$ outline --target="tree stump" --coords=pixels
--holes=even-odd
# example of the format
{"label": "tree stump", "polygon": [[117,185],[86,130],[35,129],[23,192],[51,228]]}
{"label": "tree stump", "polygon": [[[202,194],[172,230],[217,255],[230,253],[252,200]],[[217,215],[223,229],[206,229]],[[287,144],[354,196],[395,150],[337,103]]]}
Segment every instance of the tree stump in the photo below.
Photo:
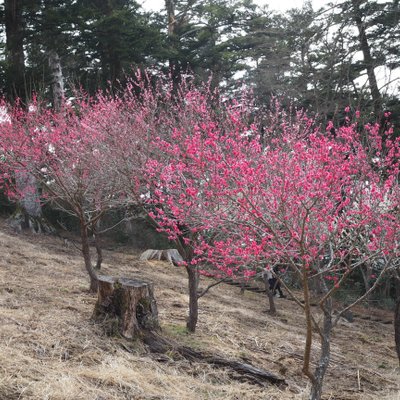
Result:
{"label": "tree stump", "polygon": [[161,250],[149,249],[144,252],[141,255],[139,259],[142,261],[155,260],[165,260],[169,262],[170,264],[174,265],[178,265],[182,263],[184,261],[177,249],[167,249]]}
{"label": "tree stump", "polygon": [[119,334],[128,339],[139,338],[148,346],[150,352],[157,353],[179,354],[192,362],[206,362],[221,368],[229,368],[239,374],[241,379],[263,386],[269,382],[279,385],[286,384],[284,380],[264,370],[237,361],[227,360],[214,354],[203,353],[181,345],[174,341],[163,337],[157,332],[159,328],[157,308],[153,293],[153,284],[134,279],[98,276],[98,298],[93,315],[93,319],[111,328],[110,333]]}
{"label": "tree stump", "polygon": [[136,337],[141,337],[144,331],[151,331],[159,329],[158,314],[157,307],[153,292],[153,284],[135,279],[119,278],[108,276],[98,276],[98,299],[94,311],[92,319],[99,321],[105,324],[106,329],[109,334],[119,334],[128,339],[132,339]]}

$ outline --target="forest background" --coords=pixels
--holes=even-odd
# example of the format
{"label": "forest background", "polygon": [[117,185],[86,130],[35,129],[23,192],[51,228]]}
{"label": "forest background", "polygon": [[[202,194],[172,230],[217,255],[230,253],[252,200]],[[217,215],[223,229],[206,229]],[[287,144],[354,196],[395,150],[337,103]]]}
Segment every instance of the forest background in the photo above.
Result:
{"label": "forest background", "polygon": [[398,120],[399,54],[399,1],[363,1],[359,0],[336,2],[315,10],[310,2],[305,2],[301,8],[290,9],[284,13],[261,7],[249,0],[219,1],[167,0],[158,12],[148,11],[135,1],[126,0],[98,1],[94,0],[60,1],[4,0],[1,9],[0,20],[3,34],[0,52],[0,89],[9,100],[19,97],[23,102],[34,92],[41,97],[51,99],[56,70],[62,74],[67,98],[73,96],[72,89],[80,87],[90,93],[111,86],[115,89],[124,84],[127,75],[137,68],[167,72],[173,65],[176,75],[189,71],[201,82],[212,76],[212,85],[224,88],[227,93],[233,93],[244,83],[253,89],[259,105],[267,106],[273,95],[299,107],[303,107],[323,120],[342,117],[345,106],[362,110],[367,117],[372,111],[377,119],[384,108],[391,111],[393,120]]}

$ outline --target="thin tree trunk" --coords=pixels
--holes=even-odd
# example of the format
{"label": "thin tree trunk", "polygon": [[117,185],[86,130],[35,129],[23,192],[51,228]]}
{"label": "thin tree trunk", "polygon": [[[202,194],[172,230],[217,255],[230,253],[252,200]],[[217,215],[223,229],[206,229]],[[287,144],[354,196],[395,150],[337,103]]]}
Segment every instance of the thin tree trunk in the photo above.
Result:
{"label": "thin tree trunk", "polygon": [[82,247],[82,253],[84,260],[85,268],[88,273],[90,280],[90,289],[89,287],[90,292],[97,292],[98,288],[98,281],[96,273],[92,265],[90,251],[87,228],[82,219],[80,222],[80,228]]}
{"label": "thin tree trunk", "polygon": [[329,297],[324,305],[324,317],[322,334],[321,343],[321,352],[318,364],[314,373],[314,380],[312,381],[312,385],[309,400],[320,400],[322,396],[322,392],[323,382],[330,360],[330,345],[331,333],[333,328],[332,321],[332,301]]}
{"label": "thin tree trunk", "polygon": [[189,315],[187,323],[187,327],[188,331],[194,333],[196,329],[198,318],[198,293],[197,293],[199,281],[199,275],[196,266],[187,265],[186,269],[188,274],[189,304]]}
{"label": "thin tree trunk", "polygon": [[100,271],[103,259],[103,255],[98,234],[95,234],[94,236],[96,252],[97,254],[97,258],[95,268],[96,270]]}
{"label": "thin tree trunk", "polygon": [[385,298],[389,298],[390,296],[391,287],[392,283],[392,278],[390,277],[387,279],[386,279],[383,290],[383,297]]}
{"label": "thin tree trunk", "polygon": [[[366,294],[370,289],[371,285],[370,284],[370,278],[372,273],[372,269],[371,266],[368,265],[364,267],[366,268],[361,268],[361,273],[363,278],[365,290]],[[369,306],[370,294],[365,298],[365,302],[367,309]]]}
{"label": "thin tree trunk", "polygon": [[97,220],[92,230],[93,232],[94,241],[96,250],[97,257],[96,262],[95,269],[99,271],[101,267],[103,260],[103,256],[100,238],[99,231],[100,224],[100,220],[101,219]]}
{"label": "thin tree trunk", "polygon": [[311,353],[312,339],[312,320],[310,300],[310,292],[308,278],[308,272],[307,267],[303,266],[302,278],[304,299],[304,309],[306,320],[306,340],[304,354],[303,369],[303,373],[309,378],[312,383],[314,383],[315,378],[310,370]]}
{"label": "thin tree trunk", "polygon": [[269,313],[272,315],[276,315],[276,308],[274,300],[273,292],[270,290],[268,277],[266,272],[264,272],[263,275],[263,279],[267,296],[269,304]]}

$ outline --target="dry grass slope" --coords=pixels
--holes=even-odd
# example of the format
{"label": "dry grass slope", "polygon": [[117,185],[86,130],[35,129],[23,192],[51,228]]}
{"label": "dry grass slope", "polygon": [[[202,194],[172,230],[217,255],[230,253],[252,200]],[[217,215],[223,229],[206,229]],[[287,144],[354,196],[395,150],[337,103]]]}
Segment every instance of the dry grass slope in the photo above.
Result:
{"label": "dry grass slope", "polygon": [[[186,313],[186,279],[184,271],[162,262],[140,262],[136,253],[131,250],[106,252],[104,273],[119,276],[138,277],[155,282],[161,322],[164,334],[195,348],[217,352],[228,357],[247,361],[286,378],[289,386],[283,390],[273,386],[262,388],[238,381],[227,371],[216,369],[204,364],[194,364],[175,357],[160,357],[149,355],[140,343],[131,343],[117,337],[105,336],[101,327],[89,322],[96,297],[87,293],[87,283],[80,256],[76,249],[64,247],[60,239],[27,234],[16,235],[0,220],[0,366],[0,400],[28,399],[75,400],[167,399],[171,400],[234,399],[306,399],[307,381],[301,374],[302,349],[304,344],[304,328],[301,313],[294,303],[284,299],[278,300],[279,316],[274,319],[265,313],[265,299],[259,295],[248,292],[241,296],[238,289],[226,286],[215,287],[201,302],[199,329],[195,335],[187,335],[184,328]],[[353,324],[343,322],[334,335],[332,361],[325,385],[325,399],[400,399],[397,363],[393,342],[392,326],[358,319]]]}

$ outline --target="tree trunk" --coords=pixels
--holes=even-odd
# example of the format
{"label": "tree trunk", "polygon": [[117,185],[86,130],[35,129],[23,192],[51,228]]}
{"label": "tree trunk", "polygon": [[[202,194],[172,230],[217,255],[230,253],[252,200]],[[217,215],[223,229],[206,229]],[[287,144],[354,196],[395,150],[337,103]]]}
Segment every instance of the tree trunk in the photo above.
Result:
{"label": "tree trunk", "polygon": [[272,315],[276,315],[276,308],[274,300],[273,292],[270,290],[268,277],[266,272],[264,272],[263,275],[263,279],[267,296],[269,304],[269,313]]}
{"label": "tree trunk", "polygon": [[[25,108],[28,96],[25,81],[25,61],[23,45],[25,23],[23,17],[23,2],[16,0],[4,0],[5,29],[6,37],[6,83],[7,97],[10,102],[19,99],[21,107]],[[43,223],[42,213],[36,179],[28,170],[18,172],[15,177],[17,190],[20,194],[21,198],[19,202],[20,210],[22,218],[17,215],[13,219],[12,224],[18,225],[18,229],[31,229],[36,232],[47,231],[49,227]]]}
{"label": "tree trunk", "polygon": [[[371,266],[367,265],[361,267],[361,272],[364,284],[365,290],[365,292],[368,292],[370,288],[370,277],[372,273],[372,269]],[[370,296],[369,295],[365,298],[365,302],[367,309],[369,306],[369,302]]]}
{"label": "tree trunk", "polygon": [[96,262],[95,269],[100,272],[103,259],[103,255],[102,250],[100,243],[99,235],[98,234],[94,234],[94,239],[97,257]]}
{"label": "tree trunk", "polygon": [[101,265],[103,262],[103,249],[101,248],[99,236],[95,234],[94,237],[94,244],[96,248],[96,255],[97,253],[96,261],[96,265],[95,267],[96,271],[100,271],[101,269]]}
{"label": "tree trunk", "polygon": [[384,289],[383,287],[382,294],[383,298],[390,298],[392,283],[393,282],[392,279],[394,279],[390,277],[388,278],[387,278],[384,284]]}
{"label": "tree trunk", "polygon": [[310,380],[312,382],[315,380],[314,375],[311,373],[310,368],[311,354],[313,337],[312,326],[312,317],[310,299],[310,291],[308,277],[308,271],[304,264],[302,270],[302,282],[303,286],[304,306],[304,310],[306,321],[306,338],[304,351],[303,372]]}
{"label": "tree trunk", "polygon": [[363,54],[364,61],[367,72],[368,79],[372,98],[373,102],[374,111],[376,118],[379,118],[381,113],[382,100],[380,92],[378,86],[374,69],[374,61],[371,54],[371,51],[365,29],[365,25],[362,19],[363,16],[361,11],[360,6],[362,0],[353,0],[351,1],[353,8],[353,17],[358,29],[359,37],[360,48]]}
{"label": "tree trunk", "polygon": [[400,271],[396,271],[396,274],[394,275],[395,285],[395,296],[396,298],[400,298]]}
{"label": "tree trunk", "polygon": [[174,55],[169,58],[169,66],[171,77],[173,84],[173,89],[174,93],[176,93],[181,80],[181,75],[179,55],[180,46],[179,39],[176,33],[178,26],[178,22],[175,13],[175,0],[165,0],[165,7],[167,12],[168,28],[167,26],[168,39],[171,49],[170,53]]}
{"label": "tree trunk", "polygon": [[12,224],[17,226],[20,229],[30,229],[34,232],[38,233],[45,232],[51,232],[52,230],[50,226],[44,221],[42,211],[39,193],[36,178],[27,170],[22,170],[15,173],[15,182],[17,190],[20,195],[19,203],[19,210],[13,218]]}
{"label": "tree trunk", "polygon": [[4,4],[5,14],[6,48],[6,72],[7,96],[10,101],[15,101],[18,97],[25,106],[26,96],[24,54],[23,48],[24,30],[24,24],[22,12],[22,2],[18,0],[5,0]]}
{"label": "tree trunk", "polygon": [[[28,215],[34,218],[40,218],[42,215],[39,193],[37,187],[37,182],[35,178],[32,174],[27,171],[19,171],[16,175],[16,182],[17,190],[21,192],[21,198],[20,202],[22,206]],[[29,226],[25,227],[29,229]]]}
{"label": "tree trunk", "polygon": [[92,318],[97,321],[101,321],[104,325],[108,334],[119,334],[128,339],[132,339],[137,337],[141,337],[144,331],[151,331],[159,329],[157,305],[154,297],[153,284],[139,280],[124,278],[119,278],[108,276],[98,276],[98,298]]}
{"label": "tree trunk", "polygon": [[322,332],[321,345],[321,352],[318,364],[314,373],[314,380],[312,380],[312,385],[309,400],[321,400],[322,394],[323,380],[330,362],[330,345],[331,333],[333,328],[332,321],[332,301],[329,297],[325,302],[324,319]]}
{"label": "tree trunk", "polygon": [[196,266],[187,265],[186,268],[188,275],[189,302],[189,315],[187,323],[187,327],[188,331],[194,333],[196,329],[198,318],[198,293],[197,293],[199,281],[199,275]]}
{"label": "tree trunk", "polygon": [[81,251],[82,249],[82,253],[84,260],[85,268],[88,273],[90,280],[90,289],[89,287],[90,292],[97,292],[98,288],[98,279],[94,269],[92,265],[89,242],[88,238],[88,234],[87,227],[82,220],[80,223],[80,230],[82,246]]}
{"label": "tree trunk", "polygon": [[57,52],[53,50],[48,50],[48,60],[50,71],[52,78],[53,105],[54,108],[57,112],[61,109],[64,98],[64,83],[62,71],[60,58]]}
{"label": "tree trunk", "polygon": [[100,238],[99,232],[100,224],[100,220],[101,219],[97,220],[92,229],[92,232],[94,240],[96,251],[97,258],[95,268],[98,272],[101,268],[101,267],[103,260],[103,255]]}
{"label": "tree trunk", "polygon": [[400,297],[398,297],[396,303],[394,317],[394,321],[395,341],[396,351],[398,356],[399,362],[400,365]]}
{"label": "tree trunk", "polygon": [[168,28],[167,32],[169,37],[173,36],[175,32],[175,26],[176,22],[175,17],[175,7],[174,0],[165,0],[165,5],[167,13],[168,24]]}

